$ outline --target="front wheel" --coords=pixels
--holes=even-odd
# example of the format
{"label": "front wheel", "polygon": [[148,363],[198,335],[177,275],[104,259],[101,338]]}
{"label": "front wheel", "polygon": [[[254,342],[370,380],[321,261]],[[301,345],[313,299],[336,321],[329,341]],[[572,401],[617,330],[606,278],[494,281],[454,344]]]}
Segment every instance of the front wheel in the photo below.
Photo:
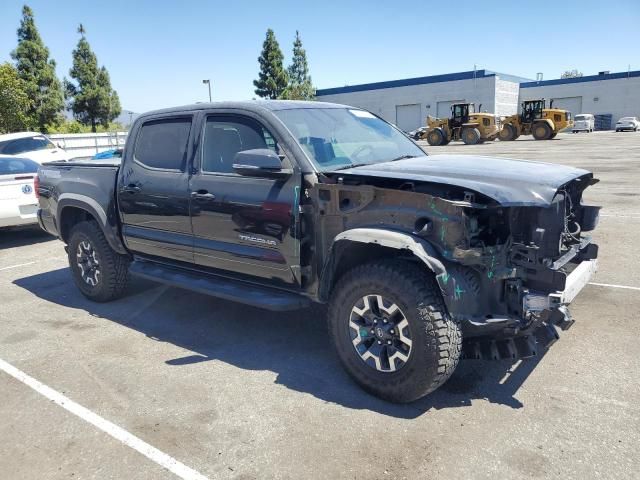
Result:
{"label": "front wheel", "polygon": [[540,122],[533,126],[533,137],[537,140],[546,140],[550,139],[553,132],[547,123]]}
{"label": "front wheel", "polygon": [[99,226],[93,221],[79,223],[72,228],[69,239],[68,248],[68,259],[73,278],[77,286],[83,295],[91,300],[99,302],[106,302],[120,297],[126,288],[128,277],[129,258],[116,252],[111,248]]}
{"label": "front wheel", "polygon": [[460,356],[462,336],[459,324],[449,316],[438,287],[432,274],[412,262],[392,260],[366,264],[355,268],[343,276],[333,290],[329,308],[329,330],[338,355],[347,372],[366,391],[386,400],[403,403],[414,401],[438,388],[450,377],[457,365]]}
{"label": "front wheel", "polygon": [[510,124],[505,124],[499,134],[499,139],[502,141],[510,141],[514,140],[517,136],[516,130],[515,127]]}

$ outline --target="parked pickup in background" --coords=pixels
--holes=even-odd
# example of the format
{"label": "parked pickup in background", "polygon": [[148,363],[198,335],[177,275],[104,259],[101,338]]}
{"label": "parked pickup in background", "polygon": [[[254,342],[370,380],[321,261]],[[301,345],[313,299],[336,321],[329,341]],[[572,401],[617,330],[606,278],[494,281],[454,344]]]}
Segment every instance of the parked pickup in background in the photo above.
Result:
{"label": "parked pickup in background", "polygon": [[596,271],[597,248],[589,234],[597,225],[599,207],[582,204],[582,192],[596,181],[590,172],[560,165],[473,156],[445,155],[429,156],[396,128],[365,110],[320,102],[255,101],[251,102],[201,104],[146,113],[134,122],[120,161],[48,164],[39,169],[39,221],[42,228],[66,242],[71,272],[79,291],[94,301],[109,301],[123,294],[130,274],[271,310],[301,309],[313,303],[328,303],[329,333],[345,369],[364,389],[389,401],[414,401],[439,387],[449,378],[461,358],[517,358],[535,355],[573,323],[567,307]]}

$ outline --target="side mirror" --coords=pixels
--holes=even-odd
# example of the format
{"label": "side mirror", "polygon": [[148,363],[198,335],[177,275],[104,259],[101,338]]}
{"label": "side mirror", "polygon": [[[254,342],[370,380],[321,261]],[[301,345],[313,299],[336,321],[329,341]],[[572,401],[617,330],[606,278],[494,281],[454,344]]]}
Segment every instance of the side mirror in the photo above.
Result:
{"label": "side mirror", "polygon": [[234,171],[241,175],[257,177],[263,177],[282,178],[292,175],[292,169],[283,169],[280,157],[273,151],[269,149],[252,149],[238,152],[234,157],[233,164]]}

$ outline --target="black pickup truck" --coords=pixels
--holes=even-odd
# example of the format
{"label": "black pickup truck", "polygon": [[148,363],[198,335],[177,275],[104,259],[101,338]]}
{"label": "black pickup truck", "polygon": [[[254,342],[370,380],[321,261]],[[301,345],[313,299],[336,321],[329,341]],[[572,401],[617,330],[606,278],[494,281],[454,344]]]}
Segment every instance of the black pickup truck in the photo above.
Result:
{"label": "black pickup truck", "polygon": [[582,192],[596,181],[590,172],[559,165],[484,157],[448,155],[428,156],[398,129],[366,111],[341,105],[313,102],[257,101],[203,104],[150,112],[139,117],[132,126],[121,161],[47,164],[40,169],[38,179],[40,226],[66,243],[71,271],[79,291],[94,301],[108,301],[123,294],[130,274],[271,310],[299,309],[314,303],[328,303],[329,332],[345,370],[366,390],[391,401],[410,402],[436,389],[449,378],[461,358],[519,358],[535,355],[573,322],[566,307],[596,271],[597,247],[587,233],[597,225],[599,207],[582,205]]}

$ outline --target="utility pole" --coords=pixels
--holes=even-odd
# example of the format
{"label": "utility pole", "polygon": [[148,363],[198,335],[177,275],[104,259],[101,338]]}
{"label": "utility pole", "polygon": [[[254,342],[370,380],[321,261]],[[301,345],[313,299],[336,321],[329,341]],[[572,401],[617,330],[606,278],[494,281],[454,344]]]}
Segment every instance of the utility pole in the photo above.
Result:
{"label": "utility pole", "polygon": [[203,84],[207,84],[208,88],[209,100],[209,102],[212,102],[211,89],[211,84],[210,79],[203,79],[202,82]]}

